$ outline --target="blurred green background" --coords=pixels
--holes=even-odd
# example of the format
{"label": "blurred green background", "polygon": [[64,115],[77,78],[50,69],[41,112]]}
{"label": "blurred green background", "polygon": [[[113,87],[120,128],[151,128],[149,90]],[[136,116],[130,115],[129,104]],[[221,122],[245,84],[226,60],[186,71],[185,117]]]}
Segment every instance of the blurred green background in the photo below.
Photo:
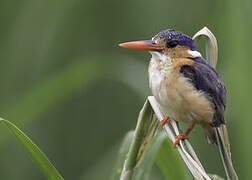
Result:
{"label": "blurred green background", "polygon": [[[251,107],[251,67],[252,63],[249,54],[251,50],[252,1],[246,0],[210,0],[181,1],[161,0],[152,1],[140,0],[111,0],[103,1],[83,0],[0,0],[0,80],[1,84],[0,93],[0,102],[1,116],[13,122],[19,127],[43,150],[63,176],[67,179],[91,180],[108,179],[121,141],[126,132],[135,127],[137,116],[147,96],[151,94],[148,86],[147,73],[148,61],[151,56],[147,53],[135,52],[119,48],[116,44],[126,41],[142,39],[148,39],[161,30],[171,28],[181,31],[191,36],[205,25],[216,35],[219,45],[219,55],[218,70],[222,76],[228,89],[227,110],[226,116],[231,142],[231,147],[234,164],[240,179],[247,179],[252,176],[250,165],[252,161],[250,135],[252,123],[250,115]],[[0,127],[0,179],[45,179],[18,142],[7,129]],[[196,128],[192,134],[191,140],[204,165],[209,173],[215,173],[224,177],[224,173],[216,146],[206,144],[201,128]]]}

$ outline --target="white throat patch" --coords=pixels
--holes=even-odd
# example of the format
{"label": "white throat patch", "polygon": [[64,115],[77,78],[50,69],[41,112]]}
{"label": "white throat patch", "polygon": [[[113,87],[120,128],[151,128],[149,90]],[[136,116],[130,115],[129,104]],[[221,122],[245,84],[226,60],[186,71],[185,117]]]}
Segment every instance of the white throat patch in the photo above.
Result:
{"label": "white throat patch", "polygon": [[150,52],[152,56],[151,60],[155,60],[153,61],[158,60],[160,60],[164,62],[165,61],[170,61],[170,57],[166,55],[163,54],[163,53],[152,51],[150,51]]}

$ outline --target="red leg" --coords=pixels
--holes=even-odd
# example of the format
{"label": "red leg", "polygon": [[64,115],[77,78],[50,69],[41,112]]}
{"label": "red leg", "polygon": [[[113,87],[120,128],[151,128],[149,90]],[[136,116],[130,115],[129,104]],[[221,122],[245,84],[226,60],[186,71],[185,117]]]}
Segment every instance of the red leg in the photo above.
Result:
{"label": "red leg", "polygon": [[173,146],[175,149],[178,144],[179,146],[180,140],[182,140],[189,139],[189,135],[190,133],[193,129],[195,124],[193,123],[187,130],[185,134],[186,135],[180,135],[176,136],[175,142],[174,142]]}
{"label": "red leg", "polygon": [[179,146],[180,140],[190,139],[189,138],[189,136],[183,135],[179,135],[174,138],[176,138],[174,143],[173,146],[175,149],[178,144]]}
{"label": "red leg", "polygon": [[167,116],[162,120],[161,121],[161,127],[165,127],[164,126],[169,119],[169,117]]}

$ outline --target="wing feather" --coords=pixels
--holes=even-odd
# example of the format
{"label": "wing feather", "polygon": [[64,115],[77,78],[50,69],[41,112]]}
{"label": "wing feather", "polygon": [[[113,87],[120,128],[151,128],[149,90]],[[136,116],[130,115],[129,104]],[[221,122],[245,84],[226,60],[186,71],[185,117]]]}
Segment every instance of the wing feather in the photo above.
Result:
{"label": "wing feather", "polygon": [[215,113],[213,119],[213,126],[218,126],[225,123],[224,118],[224,113],[226,105],[226,89],[222,80],[220,76],[214,68],[205,60],[201,58],[197,58],[193,60],[195,60],[195,64],[191,66],[190,65],[186,65],[181,67],[180,72],[181,73],[193,84],[196,89],[201,91],[205,93],[210,99],[212,102],[213,108],[215,109]]}

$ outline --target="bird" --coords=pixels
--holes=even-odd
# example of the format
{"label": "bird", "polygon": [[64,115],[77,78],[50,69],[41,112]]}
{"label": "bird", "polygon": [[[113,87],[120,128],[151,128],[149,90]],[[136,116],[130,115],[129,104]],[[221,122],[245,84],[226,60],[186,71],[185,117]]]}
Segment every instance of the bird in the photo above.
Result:
{"label": "bird", "polygon": [[224,117],[224,113],[226,108],[226,95],[227,91],[220,75],[211,65],[208,61],[204,59],[198,50],[193,39],[189,36],[181,32],[172,29],[168,29],[159,32],[150,39],[152,40],[134,41],[119,44],[120,47],[141,51],[145,51],[151,54],[148,70],[148,75],[149,85],[153,95],[160,106],[162,112],[164,113],[165,117],[161,122],[162,127],[171,119],[179,123],[185,123],[188,127],[185,133],[177,136],[173,145],[174,149],[178,146],[180,141],[185,139],[189,139],[189,135],[195,126],[198,125],[203,128],[206,139],[208,143],[218,145],[224,157],[224,164],[225,170],[232,169],[228,176],[228,179],[239,179],[233,168],[226,125],[226,121]]}

